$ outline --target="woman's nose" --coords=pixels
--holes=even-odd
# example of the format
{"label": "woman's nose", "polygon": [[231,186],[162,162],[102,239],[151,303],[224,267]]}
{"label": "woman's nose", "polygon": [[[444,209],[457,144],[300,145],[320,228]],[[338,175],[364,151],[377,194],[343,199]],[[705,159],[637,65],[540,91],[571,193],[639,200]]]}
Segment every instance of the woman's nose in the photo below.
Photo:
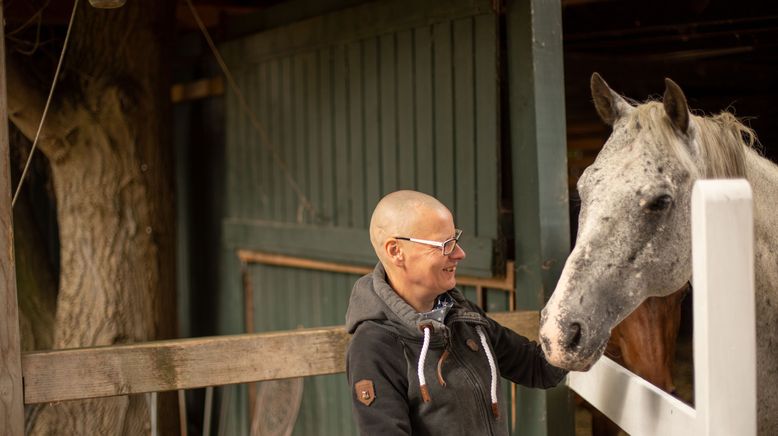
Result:
{"label": "woman's nose", "polygon": [[453,252],[451,253],[450,257],[460,260],[465,258],[466,257],[466,253],[459,243],[457,244]]}

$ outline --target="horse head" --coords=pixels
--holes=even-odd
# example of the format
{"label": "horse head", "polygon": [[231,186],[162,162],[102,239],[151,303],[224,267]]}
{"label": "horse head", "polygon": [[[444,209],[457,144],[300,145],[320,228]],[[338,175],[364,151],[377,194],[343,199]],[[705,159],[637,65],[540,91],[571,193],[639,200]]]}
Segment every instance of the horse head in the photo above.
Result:
{"label": "horse head", "polygon": [[612,90],[596,72],[591,79],[591,89],[597,111],[602,119],[612,126],[612,133],[592,165],[585,170],[576,185],[582,201],[576,245],[567,260],[555,290],[542,312],[540,334],[541,343],[549,363],[572,370],[588,370],[603,353],[613,328],[649,297],[668,295],[683,287],[691,276],[690,198],[693,183],[700,176],[699,153],[695,131],[695,117],[690,114],[683,91],[667,78],[663,101],[633,105]]}

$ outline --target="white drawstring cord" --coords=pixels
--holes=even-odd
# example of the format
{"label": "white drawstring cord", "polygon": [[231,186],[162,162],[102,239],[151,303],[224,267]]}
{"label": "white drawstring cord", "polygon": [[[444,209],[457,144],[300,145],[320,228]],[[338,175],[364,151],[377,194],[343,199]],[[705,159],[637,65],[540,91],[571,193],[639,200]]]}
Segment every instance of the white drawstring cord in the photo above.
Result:
{"label": "white drawstring cord", "polygon": [[424,373],[424,365],[429,347],[430,339],[430,330],[431,330],[429,326],[424,326],[424,340],[419,359],[418,364],[417,370],[422,398],[424,402],[430,402],[431,400],[426,383],[426,379]]}
{"label": "white drawstring cord", "polygon": [[495,417],[499,417],[499,412],[497,396],[497,374],[496,365],[481,326],[477,326],[476,330],[478,334],[483,348],[489,363],[491,375],[491,379],[490,392],[492,404],[492,410]]}

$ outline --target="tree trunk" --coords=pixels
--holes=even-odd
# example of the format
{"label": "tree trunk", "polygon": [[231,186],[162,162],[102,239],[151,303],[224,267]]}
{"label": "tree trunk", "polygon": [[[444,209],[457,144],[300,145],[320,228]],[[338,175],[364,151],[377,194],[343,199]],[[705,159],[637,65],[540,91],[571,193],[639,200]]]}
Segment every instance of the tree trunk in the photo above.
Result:
{"label": "tree trunk", "polygon": [[[172,337],[175,329],[174,244],[171,149],[168,118],[170,113],[168,67],[164,62],[164,43],[172,41],[174,1],[131,0],[122,8],[110,11],[93,9],[84,1],[79,7],[63,72],[38,145],[50,163],[56,199],[61,249],[60,281],[53,348],[67,348],[136,342]],[[96,435],[146,434],[150,431],[149,410],[144,394],[48,405],[39,409],[30,434]],[[42,87],[32,81],[33,74],[18,57],[10,59],[8,67],[9,115],[26,137],[33,138],[43,109],[48,83]]]}

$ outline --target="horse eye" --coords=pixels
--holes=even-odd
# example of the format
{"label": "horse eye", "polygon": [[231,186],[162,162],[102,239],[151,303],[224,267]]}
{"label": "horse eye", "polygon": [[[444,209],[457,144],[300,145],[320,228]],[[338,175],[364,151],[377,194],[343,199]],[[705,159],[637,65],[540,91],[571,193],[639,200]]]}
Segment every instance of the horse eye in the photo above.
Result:
{"label": "horse eye", "polygon": [[649,203],[645,206],[645,210],[652,212],[659,212],[667,210],[671,206],[672,202],[672,196],[666,195],[661,195],[655,198]]}

